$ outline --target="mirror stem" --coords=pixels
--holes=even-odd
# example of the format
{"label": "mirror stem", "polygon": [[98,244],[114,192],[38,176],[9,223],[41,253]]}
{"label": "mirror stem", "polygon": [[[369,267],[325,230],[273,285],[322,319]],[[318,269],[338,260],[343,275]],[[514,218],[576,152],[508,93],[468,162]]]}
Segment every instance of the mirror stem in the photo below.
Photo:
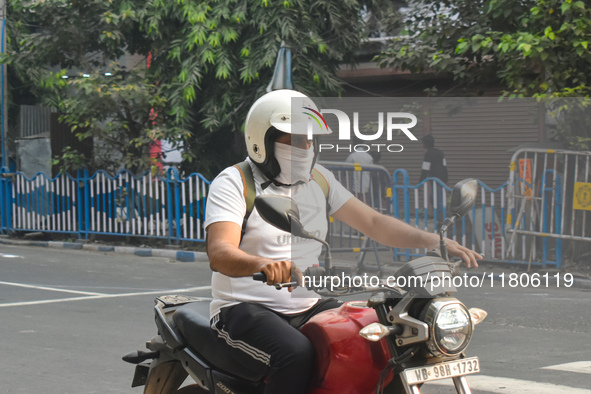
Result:
{"label": "mirror stem", "polygon": [[330,248],[327,243],[325,243],[327,250],[326,249],[325,264],[325,270],[330,273],[332,269],[332,258]]}
{"label": "mirror stem", "polygon": [[443,224],[440,229],[439,233],[440,237],[440,249],[441,255],[443,259],[448,260],[448,256],[447,249],[444,239],[444,235],[447,230],[453,226],[455,221],[459,216],[460,215],[455,214],[454,215],[450,217],[445,219]]}
{"label": "mirror stem", "polygon": [[447,248],[444,239],[443,232],[441,231],[439,235],[440,235],[440,249],[441,255],[444,260],[448,261],[448,257]]}
{"label": "mirror stem", "polygon": [[448,218],[445,219],[440,229],[440,234],[443,233],[445,233],[448,229],[449,228],[454,225],[456,218],[460,217],[456,214],[455,213],[452,217]]}
{"label": "mirror stem", "polygon": [[[304,230],[301,232],[299,232],[295,235],[305,238],[314,240],[319,242],[326,247],[325,266],[325,270],[327,275],[331,275],[332,263],[332,258],[330,246],[328,242],[315,236],[311,233]],[[302,228],[303,230],[303,225]]]}
{"label": "mirror stem", "polygon": [[326,247],[325,266],[325,271],[327,275],[331,275],[332,263],[332,257],[330,247],[328,243],[324,240],[320,239],[316,237],[311,238],[321,243]]}

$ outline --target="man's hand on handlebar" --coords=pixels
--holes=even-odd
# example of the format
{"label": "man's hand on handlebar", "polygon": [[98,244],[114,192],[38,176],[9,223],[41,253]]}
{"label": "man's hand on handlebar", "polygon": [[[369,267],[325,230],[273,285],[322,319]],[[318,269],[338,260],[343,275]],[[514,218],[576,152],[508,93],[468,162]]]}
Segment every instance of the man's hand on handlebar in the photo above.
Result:
{"label": "man's hand on handlebar", "polygon": [[447,246],[447,251],[450,256],[454,256],[459,258],[463,261],[467,268],[478,267],[478,262],[476,261],[484,258],[478,253],[470,249],[463,246],[457,242],[448,238],[445,238],[445,242]]}
{"label": "man's hand on handlebar", "polygon": [[275,286],[279,284],[288,284],[288,289],[291,293],[292,289],[302,284],[302,279],[303,275],[300,269],[290,261],[283,260],[281,261],[273,261],[263,264],[260,269],[261,273],[265,274],[267,279],[266,283],[271,286]]}

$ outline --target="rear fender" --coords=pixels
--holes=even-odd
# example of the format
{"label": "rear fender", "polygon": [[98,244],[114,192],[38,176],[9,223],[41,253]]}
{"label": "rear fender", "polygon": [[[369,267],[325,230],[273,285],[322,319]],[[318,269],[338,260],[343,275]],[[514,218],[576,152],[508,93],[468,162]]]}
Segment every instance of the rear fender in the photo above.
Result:
{"label": "rear fender", "polygon": [[144,394],[171,394],[175,393],[188,376],[188,374],[180,362],[176,360],[163,362],[161,363],[156,360],[151,365],[144,391]]}

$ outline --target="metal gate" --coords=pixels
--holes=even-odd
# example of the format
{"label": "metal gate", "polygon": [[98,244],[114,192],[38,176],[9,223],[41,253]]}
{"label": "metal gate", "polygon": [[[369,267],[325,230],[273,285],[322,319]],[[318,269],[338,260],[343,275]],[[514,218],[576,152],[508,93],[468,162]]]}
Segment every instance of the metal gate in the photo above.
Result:
{"label": "metal gate", "polygon": [[[377,165],[361,165],[357,163],[322,161],[318,163],[331,171],[340,183],[362,201],[379,212],[392,216],[391,194],[392,190],[391,176],[385,167]],[[381,271],[382,265],[379,254],[380,251],[387,251],[391,249],[377,243],[356,230],[341,222],[334,220],[331,216],[329,229],[328,240],[331,246],[331,251],[336,253],[341,252],[359,253],[358,261],[363,269],[370,270],[376,268]],[[364,264],[367,252],[374,252],[378,267],[371,267]]]}
{"label": "metal gate", "polygon": [[[494,189],[478,181],[479,187],[478,198],[470,212],[459,220],[452,229],[448,230],[446,236],[469,248],[477,251],[483,255],[486,260],[502,261],[506,253],[507,244],[506,239],[506,227],[502,225],[503,221],[507,214],[506,199],[507,182]],[[407,170],[399,169],[393,174],[393,213],[395,217],[415,227],[428,232],[437,232],[443,221],[450,214],[448,204],[452,189],[437,178],[427,178],[416,185],[411,185]],[[427,253],[427,249],[412,249],[394,248],[394,260],[407,261],[415,257],[423,256]],[[515,264],[523,261],[510,261]]]}
{"label": "metal gate", "polygon": [[562,240],[583,241],[591,241],[591,163],[591,151],[577,151],[534,149],[521,149],[514,154],[511,161],[507,195],[508,201],[508,211],[507,222],[509,237],[505,258],[513,260],[518,259],[531,262],[540,261],[546,263],[552,263],[558,267],[562,264]]}

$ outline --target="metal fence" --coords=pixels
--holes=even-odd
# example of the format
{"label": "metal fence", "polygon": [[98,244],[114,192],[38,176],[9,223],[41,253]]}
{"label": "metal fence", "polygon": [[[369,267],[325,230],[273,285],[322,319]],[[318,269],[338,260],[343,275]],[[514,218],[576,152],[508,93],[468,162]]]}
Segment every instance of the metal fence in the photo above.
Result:
{"label": "metal fence", "polygon": [[[155,176],[148,172],[138,177],[124,170],[113,177],[101,170],[92,175],[82,171],[74,176],[63,174],[51,179],[41,172],[31,179],[19,172],[0,171],[0,232],[21,231],[36,231],[66,233],[85,238],[92,234],[119,235],[166,239],[171,243],[186,241],[204,242],[205,236],[203,225],[210,182],[195,172],[182,180],[175,168],[169,168],[164,176]],[[516,152],[510,164],[509,181],[494,190],[481,182],[478,203],[447,235],[461,243],[484,254],[487,259],[516,263],[562,265],[563,240],[591,241],[591,218],[587,217],[591,208],[591,152],[528,149]],[[355,163],[321,162],[348,189],[373,208],[427,231],[436,231],[448,213],[448,204],[451,188],[437,179],[429,178],[416,185],[410,185],[408,173],[401,168],[391,176],[384,167],[376,165],[364,166]],[[367,253],[375,253],[379,269],[381,265],[379,252],[390,250],[344,224],[330,219],[329,240],[334,252],[356,252],[362,265]],[[426,250],[410,249],[393,249],[394,260],[405,260],[426,254]]]}
{"label": "metal fence", "polygon": [[186,240],[201,242],[205,240],[203,225],[207,193],[210,182],[196,172],[181,180],[175,168],[169,168],[165,177],[155,176],[148,172],[137,178],[127,171],[122,171],[113,177],[102,171],[98,171],[91,176],[85,171],[81,171],[75,176],[63,174],[51,179],[41,172],[29,179],[23,173],[4,174],[0,188],[0,203],[2,207],[1,231],[37,231],[75,234],[80,238],[87,238],[91,234],[124,235],[167,239],[171,242]]}
{"label": "metal fence", "polygon": [[[192,174],[185,179],[180,178],[176,169],[170,168],[163,177],[151,175],[150,171],[137,178],[126,170],[112,176],[101,170],[91,175],[81,170],[75,175],[63,174],[51,179],[41,172],[29,179],[22,173],[4,173],[0,180],[0,230],[4,233],[11,231],[35,231],[52,233],[65,233],[84,238],[92,234],[134,236],[167,239],[171,242],[185,241],[205,241],[205,235],[203,226],[209,182],[199,174]],[[383,166],[362,166],[353,163],[323,162],[339,181],[359,198],[381,212],[391,215],[391,176]],[[331,220],[329,239],[336,252],[358,252],[362,263],[366,252],[376,252],[389,249],[378,245],[362,234],[340,222]]]}
{"label": "metal fence", "polygon": [[[479,181],[479,198],[469,214],[463,217],[446,235],[465,246],[483,253],[487,259],[501,260],[505,254],[506,248],[506,234],[502,219],[506,214],[505,198],[507,183],[495,189],[491,188]],[[416,185],[410,185],[408,173],[403,169],[398,169],[393,176],[393,212],[394,216],[414,226],[430,232],[436,232],[449,212],[448,203],[452,189],[436,178],[428,178]],[[423,249],[401,249],[395,248],[394,253],[395,260],[408,260],[412,257],[424,255],[427,251]]]}
{"label": "metal fence", "polygon": [[[563,241],[591,241],[591,186],[591,152],[537,149],[521,149],[514,154],[510,164],[509,181],[494,190],[480,182],[480,199],[471,211],[448,235],[464,245],[483,253],[487,259],[503,262],[536,265],[553,265],[560,268],[563,261]],[[410,185],[407,172],[398,169],[393,176],[393,215],[408,223],[428,231],[435,231],[447,213],[447,201],[452,189],[437,179],[430,178],[416,185]],[[425,254],[424,250],[394,249],[395,259],[407,259]],[[436,189],[441,190],[442,198],[437,197]]]}
{"label": "metal fence", "polygon": [[[51,179],[41,172],[29,179],[22,173],[4,173],[0,180],[0,231],[4,233],[13,231],[65,233],[86,239],[90,234],[133,236],[166,239],[170,242],[189,241],[205,241],[203,224],[210,181],[195,173],[182,180],[175,168],[170,168],[163,177],[151,175],[150,171],[137,178],[126,170],[112,176],[101,170],[91,175],[81,170],[75,175],[63,174]],[[391,215],[391,176],[385,168],[380,166],[362,166],[353,163],[323,162],[339,181],[359,198],[380,212]],[[329,238],[334,252],[357,252],[362,265],[367,252],[375,252],[380,265],[378,251],[390,250],[374,242],[357,231],[340,222],[331,220]]]}
{"label": "metal fence", "polygon": [[[391,176],[385,167],[377,165],[362,165],[358,163],[353,163],[326,161],[319,162],[332,172],[337,180],[362,201],[383,214],[392,215],[391,195],[392,191],[392,180]],[[347,225],[331,217],[328,238],[333,253],[358,253],[357,258],[362,268],[369,269],[376,268],[381,270],[382,264],[379,252],[391,249],[379,244]],[[377,267],[371,267],[365,264],[366,253],[373,253],[377,263]]]}
{"label": "metal fence", "polygon": [[544,262],[552,259],[557,267],[562,263],[563,240],[590,242],[591,238],[591,217],[588,217],[591,210],[591,185],[590,181],[591,163],[591,151],[577,151],[534,149],[520,149],[513,155],[510,165],[510,174],[508,184],[508,205],[510,216],[506,219],[511,228],[507,256],[529,261],[540,260]]}

